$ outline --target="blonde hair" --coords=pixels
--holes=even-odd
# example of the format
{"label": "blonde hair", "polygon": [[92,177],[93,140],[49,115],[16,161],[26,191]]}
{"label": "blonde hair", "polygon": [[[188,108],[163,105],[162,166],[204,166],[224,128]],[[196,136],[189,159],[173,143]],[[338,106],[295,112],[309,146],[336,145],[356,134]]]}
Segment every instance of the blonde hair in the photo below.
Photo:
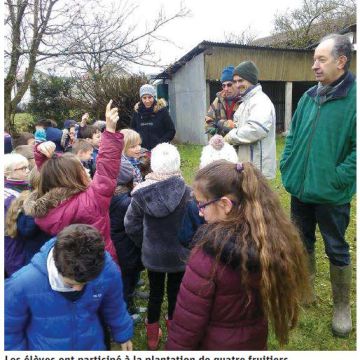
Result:
{"label": "blonde hair", "polygon": [[[18,197],[12,201],[6,214],[5,223],[5,235],[9,236],[13,238],[17,236],[18,231],[17,230],[17,220],[20,213],[22,212],[24,203],[31,193],[32,192],[27,190],[20,193]],[[35,166],[30,172],[29,176],[29,180],[30,186],[32,190],[37,190],[39,185],[40,177],[40,173]]]}
{"label": "blonde hair", "polygon": [[130,148],[137,145],[141,145],[142,140],[140,134],[135,131],[131,129],[123,129],[119,132],[122,133],[124,136],[124,141],[123,154],[126,155],[129,148]]}
{"label": "blonde hair", "polygon": [[21,165],[28,166],[29,164],[28,160],[23,155],[15,153],[9,153],[11,154],[6,154],[3,156],[4,162],[4,175],[7,179],[8,178],[14,170],[15,168]]}

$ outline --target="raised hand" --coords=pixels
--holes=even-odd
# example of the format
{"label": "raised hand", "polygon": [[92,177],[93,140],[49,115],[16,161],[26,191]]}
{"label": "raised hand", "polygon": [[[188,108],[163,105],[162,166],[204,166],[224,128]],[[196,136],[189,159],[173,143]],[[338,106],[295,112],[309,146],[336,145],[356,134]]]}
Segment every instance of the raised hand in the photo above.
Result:
{"label": "raised hand", "polygon": [[39,144],[37,148],[39,152],[40,152],[44,155],[50,159],[55,151],[56,147],[55,143],[54,143],[50,141],[47,141],[40,144]]}
{"label": "raised hand", "polygon": [[86,126],[87,123],[89,119],[89,115],[90,114],[86,113],[84,114],[83,114],[80,125],[82,127]]}
{"label": "raised hand", "polygon": [[116,125],[118,120],[119,120],[118,112],[118,108],[115,108],[117,107],[111,109],[112,101],[113,100],[110,100],[106,107],[106,130],[114,133],[116,129]]}

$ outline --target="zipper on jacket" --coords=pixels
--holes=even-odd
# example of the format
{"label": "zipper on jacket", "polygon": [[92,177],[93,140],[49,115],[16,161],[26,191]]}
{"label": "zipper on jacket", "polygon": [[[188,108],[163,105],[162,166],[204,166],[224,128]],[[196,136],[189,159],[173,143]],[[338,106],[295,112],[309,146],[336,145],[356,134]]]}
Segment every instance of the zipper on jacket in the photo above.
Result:
{"label": "zipper on jacket", "polygon": [[[71,302],[72,321],[72,329],[75,330],[76,330],[76,325],[75,312],[76,304],[75,302]],[[72,349],[75,350],[76,350],[75,346],[76,342],[76,337],[75,339],[76,333],[76,331],[72,331],[73,336],[71,337],[72,341]]]}
{"label": "zipper on jacket", "polygon": [[304,192],[304,184],[306,176],[307,169],[309,158],[310,149],[311,145],[314,135],[317,123],[318,122],[320,113],[321,105],[318,105],[318,108],[316,118],[313,123],[313,124],[309,140],[307,146],[306,152],[306,156],[304,168],[304,172],[301,186],[299,199],[301,199],[302,196]]}

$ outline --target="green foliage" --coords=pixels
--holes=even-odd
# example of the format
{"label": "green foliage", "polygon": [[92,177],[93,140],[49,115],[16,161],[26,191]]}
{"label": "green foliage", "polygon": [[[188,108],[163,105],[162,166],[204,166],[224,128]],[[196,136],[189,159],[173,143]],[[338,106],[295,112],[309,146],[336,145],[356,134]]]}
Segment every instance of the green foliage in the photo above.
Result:
{"label": "green foliage", "polygon": [[34,119],[32,115],[28,113],[17,113],[14,120],[16,133],[27,132],[34,132],[35,128],[34,123]]}
{"label": "green foliage", "polygon": [[43,118],[53,119],[58,123],[59,129],[61,126],[66,119],[70,117],[70,105],[69,101],[73,84],[73,80],[70,78],[65,78],[52,75],[47,76],[41,74],[31,82],[30,87],[31,96],[32,98],[27,110],[33,115],[36,120]]}
{"label": "green foliage", "polygon": [[[353,276],[351,297],[353,324],[354,328],[349,338],[345,339],[336,338],[332,334],[331,327],[332,305],[331,289],[329,277],[329,262],[325,254],[324,247],[321,236],[317,231],[317,247],[316,251],[317,263],[317,274],[315,286],[317,298],[316,304],[303,309],[301,313],[298,325],[290,334],[290,342],[282,349],[280,349],[272,330],[269,333],[268,346],[269,350],[351,350],[356,350],[356,238],[356,198],[352,203],[352,207],[350,223],[346,235],[347,241],[349,242],[353,268]],[[181,170],[186,181],[190,186],[200,163],[201,146],[188,144],[189,145],[177,145],[181,156]],[[272,188],[278,193],[282,205],[288,213],[290,210],[290,197],[282,185],[279,169],[276,178],[271,183]],[[135,350],[146,350],[146,334],[144,322],[136,325],[133,341]],[[165,296],[163,304],[160,324],[163,331],[163,337],[160,346],[160,350],[163,350],[166,339],[166,328],[164,317],[167,312],[167,300]],[[278,137],[277,142],[277,159],[280,160],[284,145],[284,137]],[[146,306],[147,304],[145,300],[137,301],[137,306]],[[121,347],[117,344],[113,344],[112,349],[115,350]],[[142,277],[147,283],[146,272],[142,272]],[[146,314],[142,316],[145,318]]]}

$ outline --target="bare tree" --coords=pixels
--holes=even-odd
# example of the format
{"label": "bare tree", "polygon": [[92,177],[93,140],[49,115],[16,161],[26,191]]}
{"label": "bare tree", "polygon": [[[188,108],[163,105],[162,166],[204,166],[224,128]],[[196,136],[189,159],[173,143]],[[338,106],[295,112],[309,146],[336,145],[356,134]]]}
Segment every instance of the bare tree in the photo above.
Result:
{"label": "bare tree", "polygon": [[130,62],[145,65],[158,65],[151,46],[153,40],[160,40],[167,41],[168,39],[158,36],[158,31],[171,21],[188,15],[189,11],[181,4],[178,10],[168,16],[161,8],[158,14],[145,29],[140,29],[134,24],[128,22],[129,17],[138,9],[135,5],[119,0],[107,13],[101,1],[97,0],[6,0],[6,10],[5,25],[7,34],[5,55],[7,71],[4,88],[5,92],[4,100],[5,106],[5,127],[9,132],[14,132],[14,116],[16,112],[16,108],[28,88],[36,67],[41,62],[51,59],[55,59],[93,75],[98,75],[109,69],[114,70],[114,63],[120,69]]}
{"label": "bare tree", "polygon": [[256,39],[258,35],[257,32],[252,29],[250,25],[247,28],[238,33],[226,33],[224,34],[225,42],[235,44],[245,45],[250,44]]}
{"label": "bare tree", "polygon": [[147,26],[139,28],[139,24],[131,22],[134,15],[139,9],[136,5],[122,1],[112,4],[110,8],[96,13],[87,14],[83,13],[79,17],[78,22],[67,35],[64,39],[69,54],[66,59],[70,65],[80,70],[99,75],[108,70],[109,63],[113,71],[115,63],[119,69],[126,69],[129,64],[136,64],[148,66],[159,66],[159,59],[153,51],[152,44],[154,40],[161,41],[170,41],[168,38],[159,36],[157,31],[171,21],[188,16],[189,12],[181,3],[178,9],[167,15],[161,7],[154,19]]}
{"label": "bare tree", "polygon": [[[5,51],[5,65],[7,68],[4,84],[4,105],[5,127],[10,132],[14,132],[14,117],[17,106],[20,102],[29,86],[37,64],[46,59],[46,55],[40,56],[38,52],[42,49],[43,53],[57,43],[59,36],[70,28],[77,17],[79,11],[79,7],[76,1],[67,1],[67,7],[60,6],[60,0],[19,0],[15,1],[11,0],[6,0],[5,31],[6,50]],[[21,79],[18,78],[21,72]]]}
{"label": "bare tree", "polygon": [[328,33],[337,31],[356,22],[356,0],[345,0],[341,1],[333,0],[303,0],[302,5],[294,10],[287,10],[283,13],[276,14],[274,18],[274,28],[273,35],[277,35],[277,44],[272,45],[297,47],[305,47],[317,41],[323,36]]}

